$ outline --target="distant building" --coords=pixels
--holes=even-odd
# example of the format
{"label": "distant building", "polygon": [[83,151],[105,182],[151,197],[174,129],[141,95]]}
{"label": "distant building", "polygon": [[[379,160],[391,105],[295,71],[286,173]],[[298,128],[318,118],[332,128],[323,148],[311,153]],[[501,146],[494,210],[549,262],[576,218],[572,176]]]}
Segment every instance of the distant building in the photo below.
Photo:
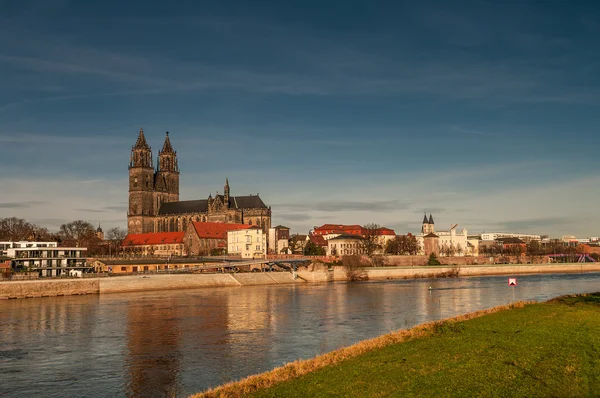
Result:
{"label": "distant building", "polygon": [[240,196],[231,196],[228,179],[226,179],[223,194],[209,195],[207,199],[179,201],[179,182],[180,172],[178,166],[177,152],[172,147],[168,131],[162,148],[159,152],[156,168],[153,163],[152,151],[145,138],[143,130],[141,128],[137,140],[131,151],[129,167],[129,207],[127,215],[128,221],[128,233],[133,234],[168,232],[185,232],[188,225],[194,222],[216,222],[258,225],[266,233],[271,225],[271,210],[258,195]]}
{"label": "distant building", "polygon": [[322,236],[323,238],[327,240],[343,235],[351,235],[358,236],[369,239],[374,238],[374,240],[380,248],[377,252],[384,251],[388,242],[396,238],[394,230],[384,227],[373,229],[358,225],[326,224],[314,228],[312,235]]}
{"label": "distant building", "polygon": [[96,230],[96,235],[99,240],[103,241],[105,237],[104,233],[100,225],[100,223],[98,227]]}
{"label": "distant building", "polygon": [[527,245],[522,239],[515,237],[507,237],[503,238],[498,238],[496,241],[498,245],[502,246],[503,249],[508,250],[512,249],[516,252],[521,253],[525,253]]}
{"label": "distant building", "polygon": [[327,253],[328,247],[328,240],[326,240],[323,236],[317,235],[309,235],[309,241],[316,246],[322,249],[323,249],[323,253]]}
{"label": "distant building", "polygon": [[531,234],[514,233],[500,232],[496,232],[492,233],[481,233],[481,240],[486,241],[493,241],[502,238],[518,238],[526,242],[533,240],[541,241],[541,235]]}
{"label": "distant building", "polygon": [[164,257],[182,256],[185,255],[185,251],[183,239],[184,237],[184,232],[162,232],[160,233],[128,234],[122,243],[122,248],[124,252],[131,254],[135,254],[143,256]]}
{"label": "distant building", "polygon": [[289,245],[290,233],[289,235],[290,228],[280,225],[269,229],[268,244],[268,252],[274,254],[280,254],[278,253],[286,252]]}
{"label": "distant building", "polygon": [[245,224],[241,224],[206,222],[192,222],[188,227],[184,236],[184,241],[187,254],[191,256],[202,256],[214,254],[226,254],[228,246],[228,231],[247,229],[251,227]]}
{"label": "distant building", "polygon": [[[421,234],[415,236],[419,247],[419,253],[422,255],[433,253],[444,255],[457,256],[478,256],[479,238],[469,238],[466,228],[459,232],[456,231],[457,224],[452,225],[448,231],[436,231],[434,221],[431,213],[428,218],[426,214],[423,220]],[[426,248],[426,236],[428,239]],[[437,250],[434,248],[437,244]]]}
{"label": "distant building", "polygon": [[37,272],[41,276],[55,276],[68,275],[70,271],[84,271],[90,269],[86,264],[85,252],[88,248],[80,247],[58,247],[57,242],[31,242],[24,241],[20,242],[0,242],[0,256],[11,259],[12,267],[18,270],[26,270],[30,272]]}
{"label": "distant building", "polygon": [[364,245],[364,238],[359,235],[344,234],[331,238],[327,240],[328,247],[327,248],[327,255],[330,256],[359,255],[365,254]]}
{"label": "distant building", "polygon": [[304,234],[296,234],[291,236],[289,240],[288,254],[303,254],[306,246],[309,240],[309,236]]}
{"label": "distant building", "polygon": [[266,235],[259,226],[254,226],[246,229],[235,230],[227,232],[228,254],[233,255],[237,255],[245,259],[258,259],[266,257],[267,249],[267,240]]}

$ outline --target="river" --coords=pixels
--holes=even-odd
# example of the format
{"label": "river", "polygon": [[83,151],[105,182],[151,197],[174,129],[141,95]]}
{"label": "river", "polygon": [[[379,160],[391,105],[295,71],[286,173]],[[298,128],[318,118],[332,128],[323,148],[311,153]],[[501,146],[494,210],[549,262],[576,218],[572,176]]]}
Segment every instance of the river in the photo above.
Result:
{"label": "river", "polygon": [[600,273],[547,275],[518,275],[516,287],[508,287],[507,277],[469,277],[450,279],[431,279],[199,289],[193,290],[8,300],[0,301],[0,397],[40,396],[51,397],[76,396],[96,397],[119,396],[184,396],[245,376],[265,371],[300,358],[307,358],[395,330],[407,328],[426,322],[521,300],[545,300],[559,295],[600,291]]}

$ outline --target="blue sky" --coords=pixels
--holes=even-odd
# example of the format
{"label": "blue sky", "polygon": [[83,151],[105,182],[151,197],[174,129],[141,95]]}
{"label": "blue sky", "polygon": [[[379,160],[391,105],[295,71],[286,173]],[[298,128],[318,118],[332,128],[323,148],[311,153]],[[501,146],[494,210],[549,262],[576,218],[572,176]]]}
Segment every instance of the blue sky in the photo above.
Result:
{"label": "blue sky", "polygon": [[534,232],[554,235],[599,236],[597,199],[600,189],[597,158],[600,117],[600,6],[593,2],[404,2],[245,2],[122,2],[26,1],[0,0],[0,185],[0,217],[19,216],[52,228],[66,221],[82,218],[106,227],[126,225],[127,169],[130,148],[142,126],[156,157],[168,129],[180,159],[182,199],[204,198],[221,189],[228,176],[235,196],[258,192],[266,203],[272,205],[275,224],[286,224],[299,234],[322,223],[379,223],[396,229],[398,233],[418,232],[424,211],[433,212],[438,230],[455,223],[471,232],[492,231]]}

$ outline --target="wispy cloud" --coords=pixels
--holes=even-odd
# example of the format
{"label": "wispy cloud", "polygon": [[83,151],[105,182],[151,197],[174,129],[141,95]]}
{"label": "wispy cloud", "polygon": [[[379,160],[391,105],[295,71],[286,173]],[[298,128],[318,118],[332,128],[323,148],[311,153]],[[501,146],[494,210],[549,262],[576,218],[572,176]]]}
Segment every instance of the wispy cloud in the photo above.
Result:
{"label": "wispy cloud", "polygon": [[44,201],[28,200],[29,201],[15,202],[4,202],[0,203],[0,208],[5,209],[23,209],[30,208],[34,206],[43,204],[48,203]]}
{"label": "wispy cloud", "polygon": [[382,212],[407,208],[408,204],[396,200],[378,201],[358,201],[336,200],[335,199],[328,202],[296,203],[284,203],[274,204],[273,207],[286,210],[305,211],[332,212],[344,212],[348,211],[365,212]]}

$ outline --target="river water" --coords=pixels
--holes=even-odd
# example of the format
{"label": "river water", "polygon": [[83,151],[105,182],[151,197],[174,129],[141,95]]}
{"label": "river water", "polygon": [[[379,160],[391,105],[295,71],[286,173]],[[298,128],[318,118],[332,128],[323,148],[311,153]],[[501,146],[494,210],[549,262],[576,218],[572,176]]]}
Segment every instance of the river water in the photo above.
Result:
{"label": "river water", "polygon": [[0,301],[0,397],[40,396],[51,397],[78,396],[96,397],[117,396],[183,396],[248,375],[265,371],[300,358],[307,358],[394,330],[408,328],[422,323],[521,300],[545,300],[559,295],[600,291],[600,273],[583,274],[537,275],[518,276],[517,287],[508,287],[507,277],[476,277],[297,285],[265,286],[64,297]]}

